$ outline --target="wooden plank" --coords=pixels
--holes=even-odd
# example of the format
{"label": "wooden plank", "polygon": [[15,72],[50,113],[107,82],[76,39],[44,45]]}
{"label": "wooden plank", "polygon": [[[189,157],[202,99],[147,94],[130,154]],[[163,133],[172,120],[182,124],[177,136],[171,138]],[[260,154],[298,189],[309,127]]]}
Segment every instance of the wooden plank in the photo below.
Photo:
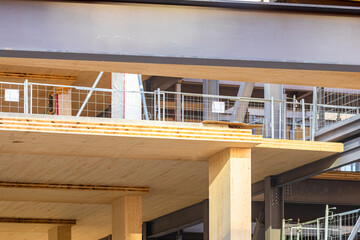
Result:
{"label": "wooden plank", "polygon": [[316,179],[320,179],[333,180],[352,181],[360,181],[360,172],[339,171],[330,171],[313,177],[311,178]]}
{"label": "wooden plank", "polygon": [[93,191],[105,191],[118,192],[116,191],[125,192],[149,193],[149,187],[140,187],[120,186],[98,185],[91,185],[69,184],[62,184],[40,183],[35,183],[13,182],[8,182],[0,181],[0,188],[18,188],[39,189],[43,189],[66,190],[70,190]]}
{"label": "wooden plank", "polygon": [[38,80],[57,81],[69,81],[70,83],[76,81],[76,76],[70,76],[72,75],[64,76],[59,75],[43,74],[28,73],[10,72],[0,72],[0,78],[19,79],[26,80],[24,79],[33,80]]}
{"label": "wooden plank", "polygon": [[221,121],[217,121],[205,120],[207,121],[203,121],[202,124],[207,125],[225,125],[229,127],[230,128],[248,129],[250,129],[262,127],[263,126],[259,124],[255,125],[248,124],[244,123],[228,122]]}
{"label": "wooden plank", "polygon": [[0,217],[0,223],[18,223],[25,224],[23,223],[30,224],[53,224],[70,225],[74,225],[76,224],[76,220],[74,219],[53,219],[35,218],[10,218]]}
{"label": "wooden plank", "polygon": [[360,84],[353,84],[359,82],[360,73],[354,72],[328,71],[313,70],[291,69],[261,68],[237,67],[215,66],[186,65],[184,64],[164,64],[140,63],[97,61],[65,60],[40,59],[32,58],[8,58],[4,57],[0,59],[0,64],[16,66],[22,66],[48,68],[62,69],[82,71],[124,72],[148,75],[188,78],[193,78],[247,82],[267,83],[280,84],[326,87],[355,89],[360,89]]}
{"label": "wooden plank", "polygon": [[126,196],[118,199],[113,202],[112,209],[112,240],[142,240],[142,200],[141,196]]}
{"label": "wooden plank", "polygon": [[210,240],[217,240],[221,239],[234,240],[246,240],[251,239],[251,149],[237,148],[230,148],[212,156],[209,160],[209,202]]}

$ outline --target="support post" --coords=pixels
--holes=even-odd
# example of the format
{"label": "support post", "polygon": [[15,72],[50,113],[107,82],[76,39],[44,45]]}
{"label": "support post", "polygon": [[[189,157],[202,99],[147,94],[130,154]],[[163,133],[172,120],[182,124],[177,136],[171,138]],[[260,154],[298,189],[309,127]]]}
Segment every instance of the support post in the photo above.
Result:
{"label": "support post", "polygon": [[112,240],[142,240],[142,196],[124,196],[114,201],[112,205]]}
{"label": "support post", "polygon": [[277,240],[281,239],[282,222],[284,214],[284,200],[283,196],[282,187],[276,188],[278,187],[273,187],[275,178],[269,176],[265,178],[265,194],[264,192],[265,198],[265,240]]}
{"label": "support post", "polygon": [[247,240],[251,239],[251,149],[247,148],[229,148],[213,156],[209,160],[209,232],[209,240]]}
{"label": "support post", "polygon": [[180,83],[176,83],[175,86],[175,90],[177,94],[176,93],[175,102],[175,121],[177,122],[181,122],[182,117],[181,111],[182,113],[181,102],[181,85]]}
{"label": "support post", "polygon": [[[265,137],[269,138],[273,136],[272,132],[272,128],[271,124],[273,124],[274,132],[281,132],[282,128],[279,124],[279,117],[278,113],[280,108],[280,104],[278,104],[278,100],[282,100],[284,96],[283,95],[283,85],[275,84],[264,84],[264,96],[268,101],[265,103],[264,108],[265,116],[264,114],[265,122],[264,120],[265,128]],[[271,102],[271,98],[272,98],[277,101],[273,103]],[[273,113],[274,121],[271,120],[272,116],[272,112]]]}
{"label": "support post", "polygon": [[203,240],[209,240],[209,200],[207,199],[208,200],[204,200],[203,209],[203,226],[204,224],[203,233]]}
{"label": "support post", "polygon": [[57,115],[66,116],[71,116],[72,114],[72,104],[71,97],[72,97],[70,88],[56,88],[57,100]]}
{"label": "support post", "polygon": [[71,240],[71,226],[58,226],[51,228],[48,232],[48,240]]}

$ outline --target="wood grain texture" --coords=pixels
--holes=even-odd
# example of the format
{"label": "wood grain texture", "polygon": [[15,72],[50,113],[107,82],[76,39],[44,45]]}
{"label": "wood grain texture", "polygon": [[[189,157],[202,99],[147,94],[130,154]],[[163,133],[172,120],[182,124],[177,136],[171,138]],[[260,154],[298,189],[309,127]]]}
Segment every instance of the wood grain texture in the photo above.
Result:
{"label": "wood grain texture", "polygon": [[234,148],[230,148],[213,156],[209,160],[209,218],[210,240],[217,240],[221,239],[234,240],[251,239],[251,149]]}
{"label": "wood grain texture", "polygon": [[71,240],[71,226],[57,226],[49,230],[48,235],[48,240]]}
{"label": "wood grain texture", "polygon": [[[23,182],[51,184],[55,183],[83,185],[130,186],[148,186],[152,190],[143,196],[143,221],[147,221],[198,202],[208,198],[209,184],[208,158],[229,148],[239,148],[252,145],[251,181],[256,182],[268,175],[277,174],[333,154],[342,148],[342,144],[295,141],[264,139],[258,136],[251,136],[250,130],[208,126],[197,123],[170,123],[146,121],[126,121],[80,118],[81,121],[70,117],[58,118],[40,117],[34,118],[2,116],[0,122],[0,181],[9,182]],[[72,228],[73,240],[99,239],[111,233],[111,203],[122,196],[123,192],[11,188],[0,188],[0,211],[4,217],[33,218],[77,219],[78,223]],[[0,238],[19,240],[23,240],[25,235],[27,240],[46,240],[48,227],[35,225],[31,227],[0,224]],[[2,125],[8,126],[1,130]]]}
{"label": "wood grain texture", "polygon": [[126,196],[118,199],[113,202],[112,207],[112,240],[142,240],[142,200],[141,196]]}
{"label": "wood grain texture", "polygon": [[331,171],[312,177],[314,179],[320,179],[333,180],[352,181],[360,181],[360,172],[356,172],[340,171]]}
{"label": "wood grain texture", "polygon": [[26,58],[0,58],[0,64],[14,66],[61,69],[68,70],[120,72],[149,75],[174,77],[185,78],[192,78],[235,81],[246,82],[252,82],[295,85],[312,86],[356,89],[360,89],[359,79],[360,73],[354,72],[323,71],[313,70],[273,69],[275,68],[255,68],[235,67],[213,66],[187,65],[161,64],[133,63],[121,62],[88,61],[70,60],[35,59]]}
{"label": "wood grain texture", "polygon": [[72,184],[38,183],[11,182],[8,182],[0,181],[0,188],[16,188],[39,189],[45,189],[68,190],[91,191],[112,191],[117,192],[115,191],[125,192],[144,193],[148,193],[150,188],[146,187],[141,187],[119,186],[97,185],[90,185]]}
{"label": "wood grain texture", "polygon": [[52,219],[34,218],[8,218],[0,217],[0,223],[13,223],[32,224],[47,224],[66,225],[74,225],[76,224],[76,220],[74,219]]}

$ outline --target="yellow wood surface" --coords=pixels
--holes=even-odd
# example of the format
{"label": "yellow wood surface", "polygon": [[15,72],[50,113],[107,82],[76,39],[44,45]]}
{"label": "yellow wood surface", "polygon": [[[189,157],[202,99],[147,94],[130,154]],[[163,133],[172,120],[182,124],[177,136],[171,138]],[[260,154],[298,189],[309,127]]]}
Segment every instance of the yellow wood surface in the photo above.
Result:
{"label": "yellow wood surface", "polygon": [[228,239],[229,240],[246,240],[251,239],[251,149],[235,148],[230,148],[212,156],[209,160],[209,233],[210,240]]}
{"label": "yellow wood surface", "polygon": [[360,181],[360,172],[356,172],[340,171],[330,171],[313,177],[311,178],[318,179],[334,180],[353,181]]}
{"label": "yellow wood surface", "polygon": [[71,240],[71,226],[58,226],[51,228],[48,233],[48,240]]}
{"label": "yellow wood surface", "polygon": [[[132,186],[148,186],[151,191],[143,196],[143,220],[147,221],[198,202],[208,198],[208,158],[230,147],[252,147],[251,181],[256,182],[268,175],[274,175],[333,154],[342,150],[342,144],[265,139],[258,136],[251,136],[251,130],[207,126],[191,123],[170,123],[145,121],[123,121],[89,120],[77,121],[72,118],[41,117],[29,119],[3,116],[0,120],[0,181],[12,182],[78,184],[83,185]],[[75,219],[79,222],[72,228],[73,240],[99,239],[111,234],[111,202],[122,196],[120,193],[110,192],[14,188],[0,188],[0,216],[5,217]],[[6,239],[23,240],[25,235],[27,240],[47,240],[47,230],[45,226],[23,227],[0,224],[0,236]]]}
{"label": "yellow wood surface", "polygon": [[113,202],[112,207],[112,240],[142,240],[142,201],[141,196],[126,196],[118,199]]}
{"label": "yellow wood surface", "polygon": [[149,75],[166,76],[184,78],[194,78],[220,80],[226,80],[246,82],[255,82],[281,84],[310,86],[342,88],[356,89],[360,89],[359,77],[360,73],[352,72],[327,71],[309,70],[276,69],[272,68],[255,68],[235,67],[187,65],[161,64],[133,63],[122,62],[94,61],[64,60],[41,59],[21,58],[0,58],[0,64],[6,65],[17,66],[62,69],[70,70],[93,71],[120,72]]}

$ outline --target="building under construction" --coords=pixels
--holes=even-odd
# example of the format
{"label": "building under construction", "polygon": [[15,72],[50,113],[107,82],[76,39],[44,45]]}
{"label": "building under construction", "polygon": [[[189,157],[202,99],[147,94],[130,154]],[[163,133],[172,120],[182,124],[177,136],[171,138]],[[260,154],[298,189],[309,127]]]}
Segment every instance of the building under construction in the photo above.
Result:
{"label": "building under construction", "polygon": [[45,1],[0,0],[0,240],[287,240],[360,240],[360,4],[357,0],[294,0],[272,2],[223,0]]}

